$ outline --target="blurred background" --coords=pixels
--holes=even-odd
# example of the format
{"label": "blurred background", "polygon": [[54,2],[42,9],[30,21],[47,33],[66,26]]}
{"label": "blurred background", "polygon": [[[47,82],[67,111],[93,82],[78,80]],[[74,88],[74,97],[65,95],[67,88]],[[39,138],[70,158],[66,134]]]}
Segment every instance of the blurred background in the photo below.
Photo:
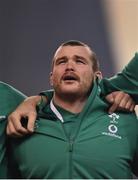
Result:
{"label": "blurred background", "polygon": [[138,49],[138,0],[68,0],[70,1],[62,0],[0,0],[0,21],[1,25],[0,30],[0,80],[6,82],[28,95],[38,94],[39,92],[50,88],[49,81],[50,65],[53,54],[57,47],[63,42],[72,39],[76,39],[88,43],[96,53],[100,61],[102,72],[104,76],[109,77],[121,70],[129,61],[134,55],[134,54]]}

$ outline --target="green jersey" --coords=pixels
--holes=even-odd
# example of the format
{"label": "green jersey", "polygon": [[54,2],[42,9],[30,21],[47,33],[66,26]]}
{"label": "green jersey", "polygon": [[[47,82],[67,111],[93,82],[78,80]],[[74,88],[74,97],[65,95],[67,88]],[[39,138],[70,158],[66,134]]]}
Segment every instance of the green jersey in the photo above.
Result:
{"label": "green jersey", "polygon": [[109,115],[106,110],[108,105],[100,97],[100,89],[96,82],[82,112],[78,114],[74,114],[55,106],[51,101],[48,107],[40,107],[37,122],[37,127],[34,134],[27,136],[22,139],[11,140],[10,154],[11,162],[11,170],[13,174],[12,178],[34,178],[41,179],[46,178],[55,179],[59,178],[70,179],[70,178],[77,179],[77,178],[86,179],[98,178],[103,179],[117,179],[115,178],[124,179],[132,179],[132,174],[138,167],[135,163],[135,158],[138,151],[137,142],[138,144],[138,122],[134,113],[127,113],[117,112]]}
{"label": "green jersey", "polygon": [[5,130],[6,126],[6,119],[7,115],[13,111],[18,105],[18,104],[22,102],[25,97],[25,96],[18,91],[12,87],[2,82],[0,82],[0,178],[7,178],[7,167],[6,163],[7,163],[5,154],[6,152],[5,144],[6,142]]}

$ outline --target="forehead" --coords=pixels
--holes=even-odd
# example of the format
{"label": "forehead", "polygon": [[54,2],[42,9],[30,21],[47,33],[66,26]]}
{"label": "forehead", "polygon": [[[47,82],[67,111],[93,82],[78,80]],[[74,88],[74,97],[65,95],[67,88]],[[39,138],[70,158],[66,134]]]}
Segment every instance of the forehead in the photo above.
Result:
{"label": "forehead", "polygon": [[89,59],[91,55],[91,53],[92,53],[88,47],[82,46],[62,46],[58,48],[56,52],[55,51],[54,59],[56,59],[63,56],[72,57],[76,55],[79,56],[83,57],[87,59]]}

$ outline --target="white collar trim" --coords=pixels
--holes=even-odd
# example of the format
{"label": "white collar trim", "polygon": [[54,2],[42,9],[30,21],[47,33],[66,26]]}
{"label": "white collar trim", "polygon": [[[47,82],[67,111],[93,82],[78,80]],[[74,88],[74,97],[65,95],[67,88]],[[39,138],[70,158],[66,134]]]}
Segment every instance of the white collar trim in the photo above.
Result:
{"label": "white collar trim", "polygon": [[51,100],[50,103],[50,107],[53,112],[62,123],[64,122],[63,117],[62,116],[54,105],[53,102],[53,100]]}

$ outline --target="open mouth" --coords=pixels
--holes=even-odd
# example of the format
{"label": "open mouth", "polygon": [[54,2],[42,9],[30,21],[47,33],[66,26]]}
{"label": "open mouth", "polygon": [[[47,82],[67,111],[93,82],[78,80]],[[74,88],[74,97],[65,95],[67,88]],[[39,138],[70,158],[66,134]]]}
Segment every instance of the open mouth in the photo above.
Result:
{"label": "open mouth", "polygon": [[65,81],[72,81],[77,80],[77,78],[73,76],[66,76],[62,79]]}
{"label": "open mouth", "polygon": [[62,79],[64,80],[62,81],[78,81],[78,77],[76,75],[72,74],[67,74],[65,75],[64,75]]}

